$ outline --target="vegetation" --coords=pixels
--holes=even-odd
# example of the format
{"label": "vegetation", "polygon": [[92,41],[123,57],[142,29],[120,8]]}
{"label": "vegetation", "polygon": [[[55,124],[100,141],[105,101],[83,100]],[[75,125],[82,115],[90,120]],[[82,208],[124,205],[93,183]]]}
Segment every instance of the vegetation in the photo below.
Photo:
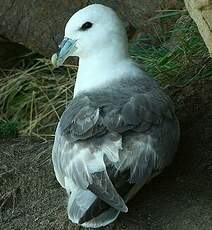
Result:
{"label": "vegetation", "polygon": [[154,46],[149,47],[147,46],[141,47],[142,41],[138,41],[132,45],[132,50],[131,48],[132,55],[142,66],[146,71],[148,73],[161,82],[162,85],[168,85],[166,84],[175,85],[182,85],[187,84],[194,80],[209,78],[212,78],[212,60],[209,56],[208,51],[198,30],[195,23],[193,21],[188,15],[182,15],[177,21],[173,28],[169,33],[169,39],[163,43],[156,47]]}
{"label": "vegetation", "polygon": [[16,70],[3,72],[4,76],[0,80],[0,110],[1,120],[4,125],[4,130],[8,128],[9,130],[11,121],[16,123],[17,127],[21,134],[33,135],[46,138],[52,136],[54,130],[60,115],[71,97],[73,90],[75,71],[76,73],[76,66],[65,66],[57,70],[53,70],[49,60],[43,59],[36,59],[34,64],[30,67],[26,67]]}
{"label": "vegetation", "polygon": [[2,120],[0,123],[0,137],[6,138],[9,137],[16,137],[18,133],[17,132],[17,123],[13,121],[3,122]]}
{"label": "vegetation", "polygon": [[[3,126],[0,125],[0,136],[7,136],[11,133],[4,130],[13,130],[17,127],[21,134],[34,135],[43,138],[52,137],[59,118],[73,92],[74,79],[77,67],[72,65],[67,65],[54,70],[49,60],[37,58],[33,58],[29,63],[21,68],[13,70],[2,70],[0,80],[0,121]],[[207,49],[198,31],[196,26],[189,16],[184,15],[179,18],[171,31],[166,35],[166,39],[163,38],[159,45],[155,46],[150,46],[146,40],[139,39],[131,45],[130,51],[133,58],[139,62],[145,71],[160,81],[163,86],[169,85],[180,86],[182,87],[195,80],[208,78],[212,78],[212,60],[209,56]],[[12,127],[11,124],[17,124]],[[160,17],[164,18],[164,14]]]}

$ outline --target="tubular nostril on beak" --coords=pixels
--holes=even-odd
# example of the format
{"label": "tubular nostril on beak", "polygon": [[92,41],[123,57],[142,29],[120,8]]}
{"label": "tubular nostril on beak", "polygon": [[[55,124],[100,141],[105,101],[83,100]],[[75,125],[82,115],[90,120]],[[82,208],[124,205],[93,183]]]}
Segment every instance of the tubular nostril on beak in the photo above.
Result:
{"label": "tubular nostril on beak", "polygon": [[51,60],[53,65],[56,67],[58,67],[63,64],[65,60],[75,52],[77,48],[76,45],[76,41],[78,40],[73,40],[69,38],[65,37],[58,47],[58,52],[53,55]]}
{"label": "tubular nostril on beak", "polygon": [[68,40],[68,38],[64,37],[64,38],[60,44],[58,45],[58,49],[57,54],[59,57],[60,52],[63,46],[64,48],[65,46],[65,45]]}

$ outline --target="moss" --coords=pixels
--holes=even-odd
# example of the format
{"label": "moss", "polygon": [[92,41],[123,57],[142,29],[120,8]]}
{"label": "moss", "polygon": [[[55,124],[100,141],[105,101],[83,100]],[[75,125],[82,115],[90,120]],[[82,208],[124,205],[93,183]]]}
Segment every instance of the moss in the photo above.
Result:
{"label": "moss", "polygon": [[18,126],[16,122],[13,121],[3,122],[4,121],[0,122],[0,138],[2,138],[17,137],[18,135]]}

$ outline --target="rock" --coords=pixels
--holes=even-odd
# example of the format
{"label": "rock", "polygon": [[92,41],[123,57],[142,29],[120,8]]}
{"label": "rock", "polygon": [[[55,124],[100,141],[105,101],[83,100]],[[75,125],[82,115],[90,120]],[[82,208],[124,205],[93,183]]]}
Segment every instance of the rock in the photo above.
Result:
{"label": "rock", "polygon": [[71,1],[67,0],[54,1],[50,0],[30,0],[32,1],[24,0],[0,0],[0,35],[14,42],[21,44],[34,51],[50,57],[55,52],[57,45],[63,37],[64,26],[69,17],[77,10],[91,3],[101,3],[109,6],[115,9],[126,23],[126,25],[131,25],[130,32],[132,27],[134,28],[145,33],[155,33],[155,28],[160,28],[156,22],[156,27],[150,26],[153,22],[148,22],[148,19],[157,14],[156,10],[165,9],[172,9],[181,8],[183,4],[181,0],[160,0],[162,1],[154,0],[151,1],[147,0],[104,0],[100,1],[76,0]]}
{"label": "rock", "polygon": [[20,64],[21,57],[30,51],[23,46],[16,43],[13,43],[6,40],[2,38],[0,38],[0,68],[3,69],[8,69],[14,67],[16,67],[16,65]]}
{"label": "rock", "polygon": [[200,33],[203,38],[211,56],[212,58],[212,2],[209,0],[185,0],[185,4],[188,10],[190,15],[196,23],[200,32]]}

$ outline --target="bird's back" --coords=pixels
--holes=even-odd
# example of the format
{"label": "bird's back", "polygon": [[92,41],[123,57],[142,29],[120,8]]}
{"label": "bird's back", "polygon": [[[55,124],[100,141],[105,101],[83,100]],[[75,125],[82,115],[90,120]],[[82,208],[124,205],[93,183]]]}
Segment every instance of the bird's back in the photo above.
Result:
{"label": "bird's back", "polygon": [[105,225],[114,220],[118,215],[120,211],[127,211],[125,204],[138,189],[133,190],[135,185],[140,187],[153,177],[161,172],[164,167],[170,164],[176,150],[179,137],[179,127],[171,100],[166,96],[152,79],[143,75],[136,78],[127,78],[117,81],[112,84],[101,89],[95,90],[91,92],[85,92],[74,98],[63,114],[57,129],[53,151],[53,162],[57,178],[70,195],[68,209],[69,217],[73,222],[81,224],[88,227],[97,227]]}

